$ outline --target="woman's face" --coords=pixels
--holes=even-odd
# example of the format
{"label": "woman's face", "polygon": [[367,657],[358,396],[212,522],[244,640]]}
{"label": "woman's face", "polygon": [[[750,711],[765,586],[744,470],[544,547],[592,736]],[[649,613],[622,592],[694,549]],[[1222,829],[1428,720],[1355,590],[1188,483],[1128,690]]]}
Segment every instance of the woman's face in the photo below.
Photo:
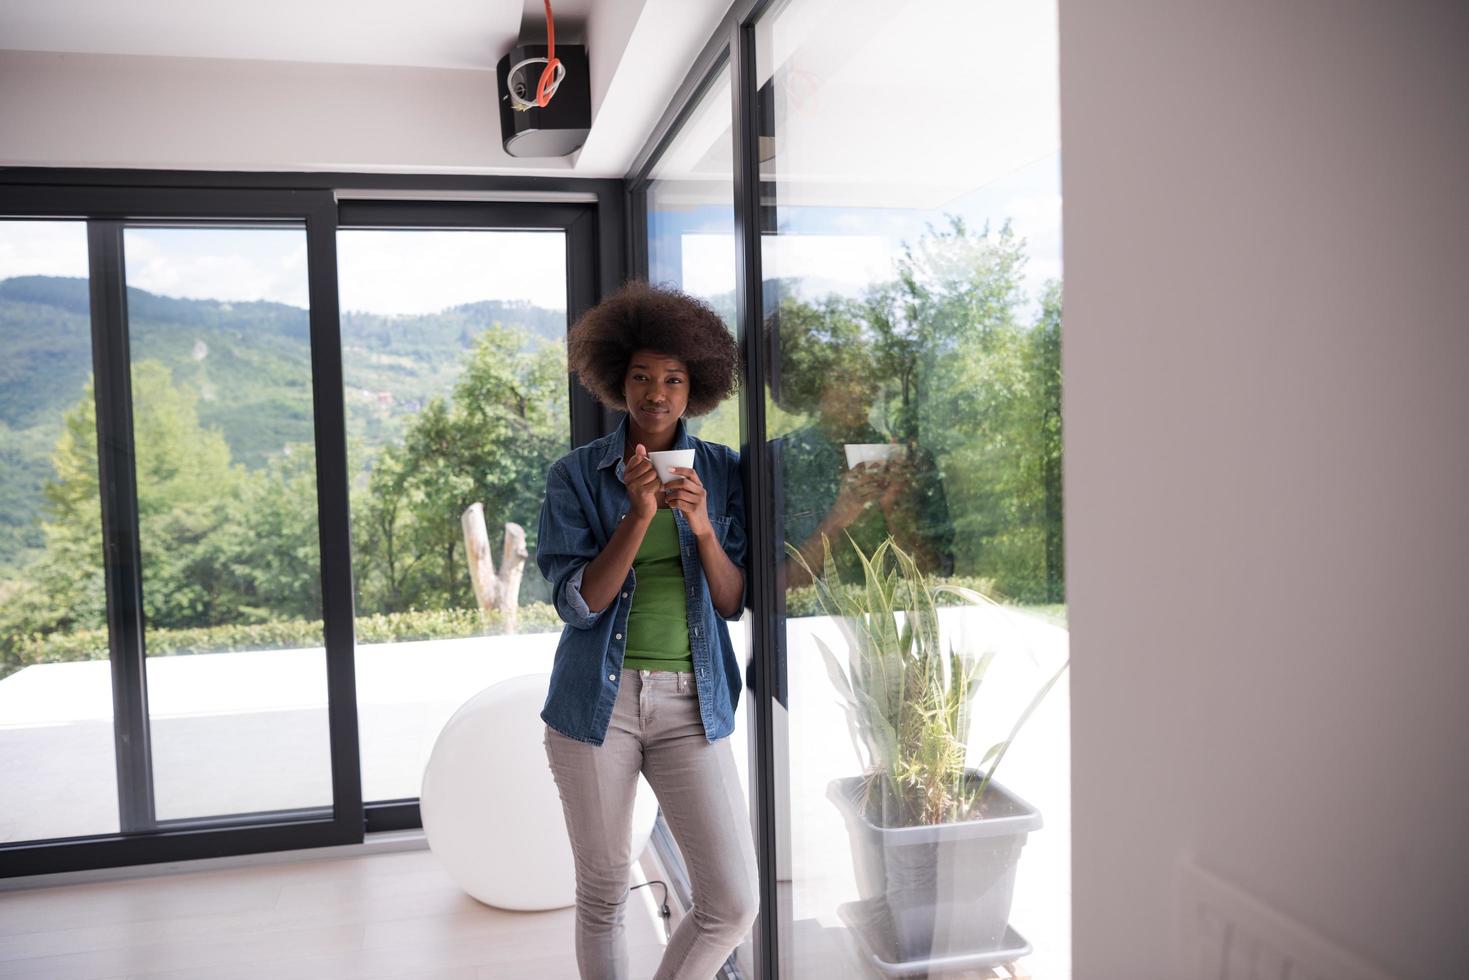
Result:
{"label": "woman's face", "polygon": [[624,380],[623,392],[631,419],[646,435],[655,436],[672,431],[686,410],[688,401],[689,375],[685,361],[655,351],[638,350],[631,358]]}
{"label": "woman's face", "polygon": [[863,381],[853,372],[847,369],[838,368],[831,371],[822,384],[819,402],[818,413],[828,425],[840,431],[851,431],[863,425],[867,420],[872,394],[871,383]]}

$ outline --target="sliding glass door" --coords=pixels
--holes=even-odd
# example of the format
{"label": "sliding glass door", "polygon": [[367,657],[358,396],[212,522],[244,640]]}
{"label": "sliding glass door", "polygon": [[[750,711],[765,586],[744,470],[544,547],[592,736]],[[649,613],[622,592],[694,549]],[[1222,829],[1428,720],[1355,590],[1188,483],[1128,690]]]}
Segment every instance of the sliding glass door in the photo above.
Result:
{"label": "sliding glass door", "polygon": [[[1035,976],[1069,976],[1069,731],[1064,668],[1068,658],[1062,552],[1060,405],[1060,197],[1055,10],[1043,4],[855,3],[836,8],[819,0],[785,0],[759,16],[754,33],[761,153],[761,282],[768,360],[764,446],[773,476],[772,550],[779,556],[779,664],[788,692],[788,736],[774,747],[789,764],[789,898],[781,924],[782,973],[801,977],[843,961],[861,976],[893,965],[919,971],[1020,963]],[[931,60],[934,32],[963,45]],[[1022,830],[995,837],[1000,814]]]}
{"label": "sliding glass door", "polygon": [[751,698],[744,704],[753,828],[762,853],[762,916],[737,965],[756,977],[936,975],[1011,966],[1034,976],[1070,976],[1069,749],[1060,422],[1061,258],[1056,8],[1047,4],[774,0],[736,4],[631,174],[643,271],[735,311],[749,370],[739,423],[714,430],[744,453],[751,526]]}
{"label": "sliding glass door", "polygon": [[157,822],[279,811],[330,811],[333,802],[322,598],[305,227],[299,224],[276,227],[129,223],[123,228],[126,310],[146,666],[145,681],[153,804]]}
{"label": "sliding glass door", "polygon": [[86,221],[0,220],[0,399],[0,607],[0,800],[0,844],[119,831],[100,490],[98,481],[87,231]]}
{"label": "sliding glass door", "polygon": [[[0,230],[0,320],[4,325],[8,525],[0,623],[0,732],[4,809],[0,872],[12,875],[349,842],[363,835],[352,684],[350,595],[335,290],[334,203],[328,193],[0,187]],[[27,221],[26,214],[70,213],[73,221]]]}
{"label": "sliding glass door", "polygon": [[[644,238],[649,281],[683,291],[707,303],[722,316],[732,332],[739,336],[736,299],[734,195],[731,179],[732,125],[729,111],[733,73],[727,63],[711,74],[691,101],[673,137],[651,165],[646,185],[640,189],[647,223],[640,233]],[[742,786],[729,787],[731,795],[753,808],[755,796],[742,791],[751,784],[752,760],[756,758],[755,727],[749,723],[754,693],[744,691],[730,742]],[[740,402],[731,398],[708,414],[688,420],[688,431],[707,441],[738,448],[741,440]],[[745,679],[749,677],[751,615],[747,609],[739,621],[729,623],[730,636]],[[755,962],[754,934],[744,938],[728,963],[748,976]],[[686,887],[687,873],[680,868],[678,887],[685,902],[698,900]],[[668,861],[688,866],[682,854],[670,853]],[[757,815],[752,808],[749,814],[752,827]],[[677,850],[671,834],[666,838]]]}
{"label": "sliding glass door", "polygon": [[504,203],[342,200],[325,180],[283,190],[155,175],[116,185],[0,182],[0,459],[4,459],[0,547],[0,877],[361,841],[365,830],[415,827],[422,771],[434,738],[456,706],[502,676],[548,667],[560,625],[532,563],[536,513],[548,463],[601,431],[603,414],[566,374],[566,325],[621,276],[621,187],[603,180],[546,189],[558,203]]}
{"label": "sliding glass door", "polygon": [[[536,512],[548,462],[599,431],[601,414],[567,377],[564,343],[569,317],[590,306],[601,289],[598,250],[617,276],[616,228],[599,230],[600,201],[618,221],[614,187],[594,181],[576,204],[337,202],[331,191],[0,186],[0,338],[6,394],[0,405],[6,513],[0,524],[0,737],[0,874],[13,875],[361,841],[365,829],[417,826],[417,793],[432,740],[456,706],[501,676],[550,658],[560,626],[533,564]],[[495,545],[495,577],[513,583],[493,600],[469,555],[474,531]]]}
{"label": "sliding glass door", "polygon": [[549,588],[532,561],[545,472],[572,447],[565,342],[568,325],[568,234],[562,227],[496,228],[506,218],[472,207],[455,210],[458,219],[488,225],[445,227],[419,207],[356,215],[351,207],[338,235],[344,378],[353,518],[357,688],[364,797],[369,803],[416,800],[433,742],[453,712],[475,693],[501,680],[535,671],[548,673],[562,624],[550,603]]}

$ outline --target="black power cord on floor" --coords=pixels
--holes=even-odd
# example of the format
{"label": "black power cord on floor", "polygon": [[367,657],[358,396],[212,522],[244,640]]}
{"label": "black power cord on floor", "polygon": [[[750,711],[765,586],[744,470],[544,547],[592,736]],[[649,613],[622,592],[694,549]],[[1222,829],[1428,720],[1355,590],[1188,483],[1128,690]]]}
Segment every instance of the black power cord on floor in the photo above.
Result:
{"label": "black power cord on floor", "polygon": [[661,880],[654,879],[637,885],[631,886],[630,890],[656,884],[662,886],[663,890],[663,896],[659,913],[661,917],[665,920],[665,935],[670,934],[669,921],[671,918],[671,911],[668,905],[668,887],[666,883]]}

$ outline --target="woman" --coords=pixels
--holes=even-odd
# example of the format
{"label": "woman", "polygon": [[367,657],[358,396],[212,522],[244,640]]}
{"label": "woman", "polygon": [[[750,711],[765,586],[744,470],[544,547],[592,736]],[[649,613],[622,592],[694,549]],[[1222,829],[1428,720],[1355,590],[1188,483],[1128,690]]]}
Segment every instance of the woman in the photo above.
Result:
{"label": "woman", "polygon": [[[688,435],[683,417],[708,413],[736,389],[739,351],[722,321],[708,306],[679,292],[633,282],[582,316],[569,334],[570,368],[601,403],[625,413],[615,431],[563,457],[551,467],[540,517],[536,562],[552,586],[555,605],[564,622],[543,712],[545,750],[561,796],[576,870],[576,955],[582,979],[629,977],[623,920],[629,891],[631,821],[639,771],[652,787],[691,873],[694,907],[670,938],[654,980],[709,980],[750,929],[758,908],[758,877],[749,821],[729,743],[742,684],[725,620],[739,618],[744,605],[746,539],[737,452]],[[652,451],[693,448],[695,464],[661,484],[648,456]]]}
{"label": "woman", "polygon": [[884,372],[871,340],[862,334],[860,324],[814,311],[804,316],[800,310],[771,313],[765,324],[767,341],[779,357],[779,382],[771,391],[777,405],[792,414],[809,416],[810,422],[771,441],[777,514],[783,522],[784,540],[800,550],[804,563],[782,559],[778,571],[788,589],[811,584],[804,567],[821,570],[828,546],[836,579],[842,582],[863,582],[864,575],[857,549],[868,556],[889,536],[926,571],[938,575],[952,574],[954,529],[934,457],[915,439],[905,440],[901,452],[885,462],[847,466],[845,445],[898,443],[872,425],[873,410],[882,404]]}

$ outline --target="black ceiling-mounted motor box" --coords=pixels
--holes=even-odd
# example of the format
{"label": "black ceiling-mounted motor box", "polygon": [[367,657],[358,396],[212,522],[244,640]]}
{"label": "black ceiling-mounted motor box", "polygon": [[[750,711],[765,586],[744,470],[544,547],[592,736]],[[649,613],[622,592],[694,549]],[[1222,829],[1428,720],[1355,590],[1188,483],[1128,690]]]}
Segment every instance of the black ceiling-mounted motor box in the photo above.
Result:
{"label": "black ceiling-mounted motor box", "polygon": [[[546,58],[546,45],[525,45],[512,48],[497,64],[497,74],[502,142],[507,153],[516,157],[555,157],[569,155],[583,144],[589,132],[591,112],[587,53],[585,46],[556,44],[555,56],[565,67],[565,77],[547,106],[518,111],[513,108],[507,74],[512,66],[528,58]],[[515,76],[516,94],[525,101],[534,102],[538,82],[545,67],[544,62],[536,62],[522,68]]]}

